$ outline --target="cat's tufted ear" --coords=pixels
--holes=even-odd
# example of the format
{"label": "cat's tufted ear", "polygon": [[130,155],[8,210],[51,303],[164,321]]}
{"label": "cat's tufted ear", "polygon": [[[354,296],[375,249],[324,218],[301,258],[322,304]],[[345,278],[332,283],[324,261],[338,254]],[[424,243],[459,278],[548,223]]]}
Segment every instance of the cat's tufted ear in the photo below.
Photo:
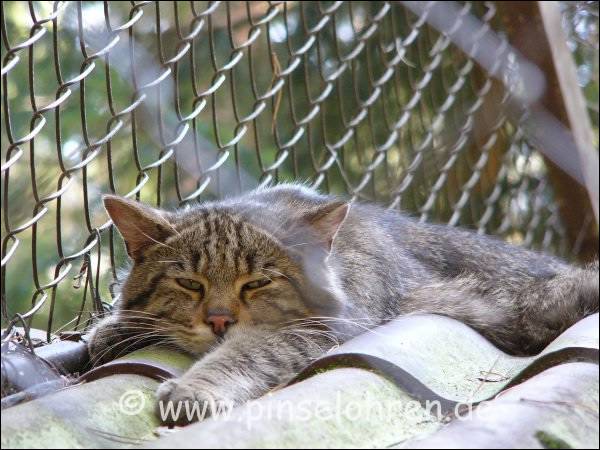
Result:
{"label": "cat's tufted ear", "polygon": [[153,208],[129,199],[111,195],[105,195],[103,199],[106,210],[125,241],[128,254],[135,261],[139,261],[145,249],[153,245],[159,244],[163,243],[165,239],[174,233],[174,229],[165,216],[165,213]]}
{"label": "cat's tufted ear", "polygon": [[309,212],[305,217],[305,222],[311,227],[313,236],[317,239],[317,243],[323,246],[327,252],[330,252],[335,238],[338,232],[346,218],[350,209],[350,204],[345,202],[340,201],[330,203],[314,211]]}

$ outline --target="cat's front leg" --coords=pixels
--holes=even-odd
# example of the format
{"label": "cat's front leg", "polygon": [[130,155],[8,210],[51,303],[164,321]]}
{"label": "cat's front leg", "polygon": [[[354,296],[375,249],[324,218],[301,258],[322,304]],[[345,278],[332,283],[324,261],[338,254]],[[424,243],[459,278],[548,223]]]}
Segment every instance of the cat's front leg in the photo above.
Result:
{"label": "cat's front leg", "polygon": [[322,339],[322,335],[308,336],[301,336],[283,331],[239,328],[230,332],[222,344],[190,368],[182,377],[164,382],[159,388],[157,393],[158,405],[157,412],[164,423],[181,425],[213,415],[225,413],[234,407],[265,394],[275,387],[288,381],[303,368],[326,351],[331,345],[331,341]]}

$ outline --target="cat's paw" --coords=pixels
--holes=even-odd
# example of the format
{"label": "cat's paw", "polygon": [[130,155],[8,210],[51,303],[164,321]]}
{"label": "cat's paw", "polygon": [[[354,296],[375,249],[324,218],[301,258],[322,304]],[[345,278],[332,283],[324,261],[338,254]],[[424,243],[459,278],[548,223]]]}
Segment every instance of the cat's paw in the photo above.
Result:
{"label": "cat's paw", "polygon": [[224,395],[220,394],[217,386],[183,378],[167,380],[159,386],[157,393],[157,414],[163,423],[170,426],[176,425],[180,426],[199,421],[211,416],[221,416],[227,414],[235,406],[235,402]]}

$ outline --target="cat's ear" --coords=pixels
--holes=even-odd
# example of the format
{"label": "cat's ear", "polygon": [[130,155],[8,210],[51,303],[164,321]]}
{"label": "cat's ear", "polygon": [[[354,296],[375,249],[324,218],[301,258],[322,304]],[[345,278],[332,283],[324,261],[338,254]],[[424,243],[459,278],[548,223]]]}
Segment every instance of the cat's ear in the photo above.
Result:
{"label": "cat's ear", "polygon": [[314,211],[312,211],[305,216],[305,223],[309,225],[312,230],[312,233],[317,240],[318,244],[322,245],[325,250],[330,253],[335,238],[338,232],[345,220],[350,210],[350,203],[339,201],[330,203]]}
{"label": "cat's ear", "polygon": [[111,195],[106,195],[103,198],[105,208],[113,222],[121,234],[126,244],[127,251],[130,257],[136,261],[140,260],[145,249],[153,245],[163,243],[165,239],[174,233],[172,226],[166,218],[163,212],[129,199]]}

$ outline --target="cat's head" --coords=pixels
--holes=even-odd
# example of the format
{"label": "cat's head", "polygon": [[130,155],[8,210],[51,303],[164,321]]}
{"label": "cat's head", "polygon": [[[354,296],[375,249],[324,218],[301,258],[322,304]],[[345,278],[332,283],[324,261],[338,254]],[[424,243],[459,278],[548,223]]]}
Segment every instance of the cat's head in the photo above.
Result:
{"label": "cat's head", "polygon": [[256,326],[280,328],[331,309],[336,301],[336,282],[331,276],[327,261],[335,237],[348,211],[348,205],[342,202],[331,202],[291,214],[261,205],[235,205],[217,202],[173,212],[157,209],[116,196],[105,196],[104,201],[106,209],[123,238],[133,264],[121,287],[121,297],[116,313],[123,318],[123,325],[174,345],[194,354],[201,354],[229,333]]}

